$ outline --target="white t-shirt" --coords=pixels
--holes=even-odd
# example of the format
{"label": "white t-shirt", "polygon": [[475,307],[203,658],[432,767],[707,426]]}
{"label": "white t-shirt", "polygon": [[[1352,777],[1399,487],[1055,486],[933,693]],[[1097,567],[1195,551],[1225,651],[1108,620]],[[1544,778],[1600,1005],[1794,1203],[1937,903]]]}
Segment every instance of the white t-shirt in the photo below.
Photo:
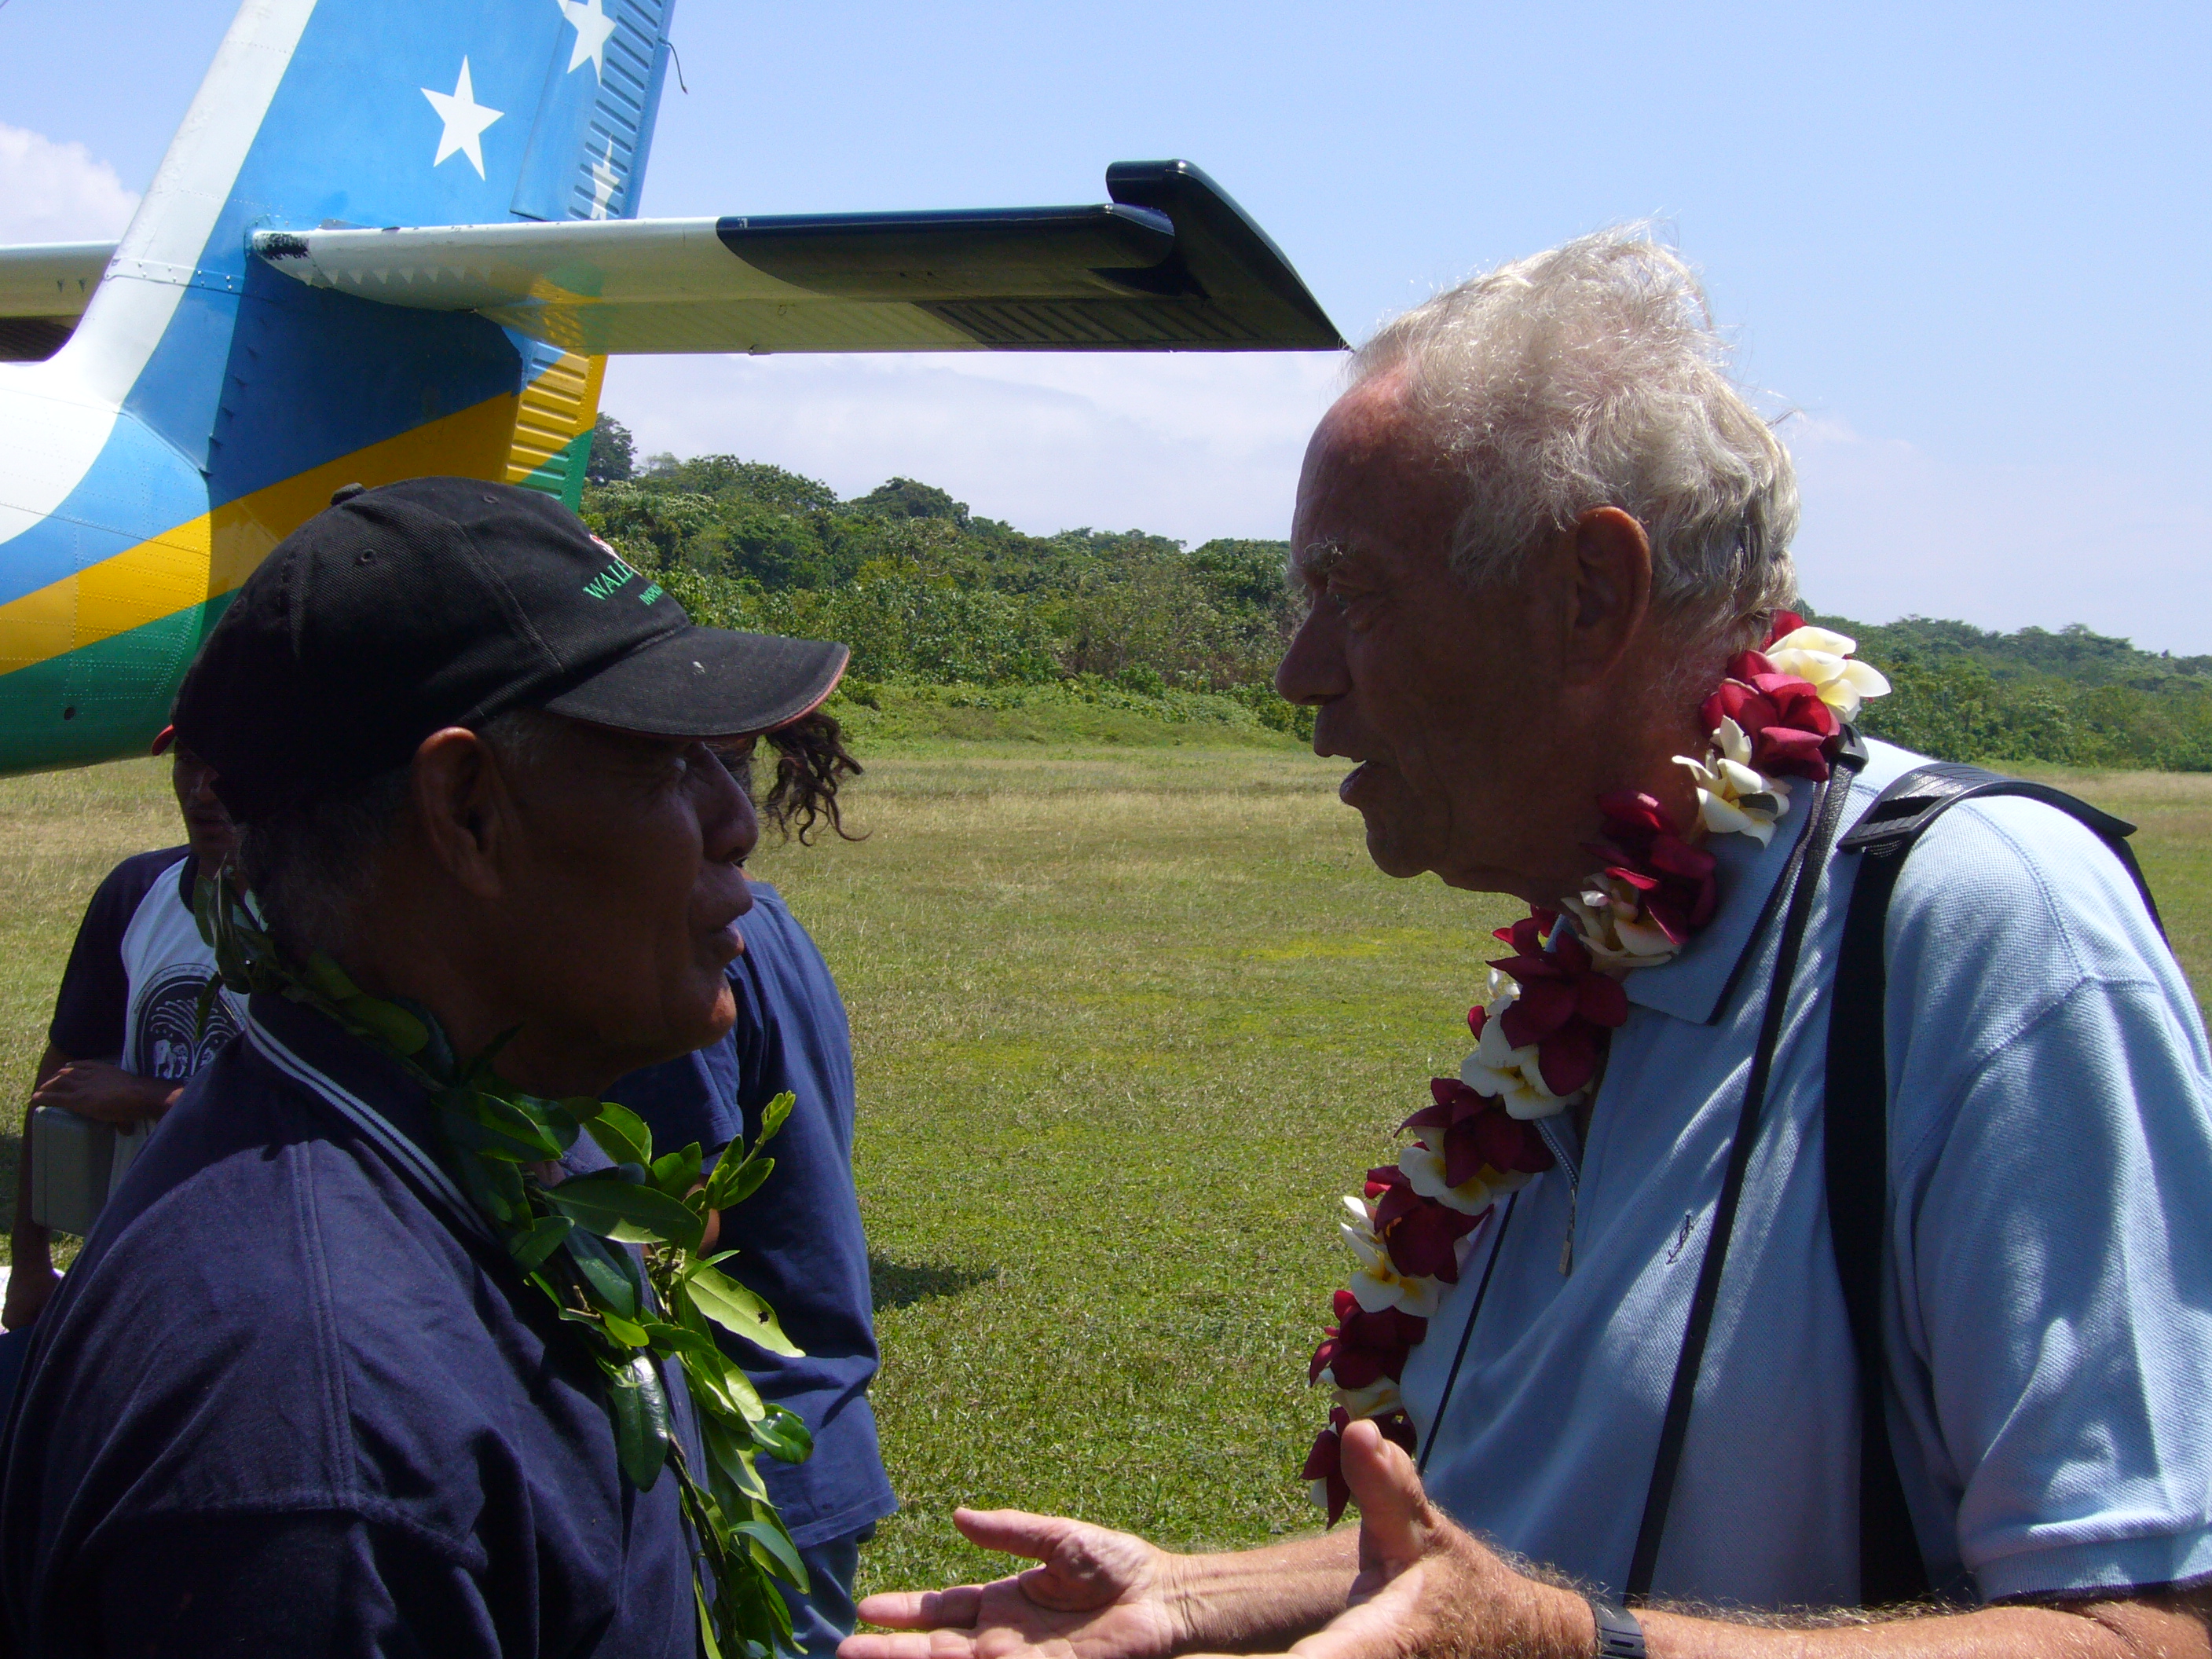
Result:
{"label": "white t-shirt", "polygon": [[[56,1048],[76,1060],[114,1057],[125,1071],[179,1083],[195,1074],[240,1029],[236,1008],[228,992],[219,991],[203,1026],[198,1017],[201,997],[216,972],[212,950],[201,939],[191,902],[194,860],[188,849],[177,848],[126,860],[107,878],[86,912],[64,981],[50,1035]],[[155,1126],[151,1121],[118,1131],[110,1179],[111,1194]]]}

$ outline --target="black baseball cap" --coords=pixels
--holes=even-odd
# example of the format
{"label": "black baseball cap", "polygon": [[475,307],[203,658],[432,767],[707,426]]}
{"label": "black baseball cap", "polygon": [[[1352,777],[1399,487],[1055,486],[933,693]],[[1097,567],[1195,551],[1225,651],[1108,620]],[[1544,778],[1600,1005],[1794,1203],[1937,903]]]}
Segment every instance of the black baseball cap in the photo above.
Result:
{"label": "black baseball cap", "polygon": [[216,791],[233,816],[249,822],[330,788],[403,765],[428,735],[447,726],[474,726],[515,708],[535,708],[618,730],[668,737],[730,737],[772,730],[814,709],[836,684],[850,653],[840,644],[695,626],[677,600],[550,496],[518,487],[458,477],[430,477],[338,493],[334,503],[284,538],[241,586],[187,672],[173,712],[175,738],[216,769]]}

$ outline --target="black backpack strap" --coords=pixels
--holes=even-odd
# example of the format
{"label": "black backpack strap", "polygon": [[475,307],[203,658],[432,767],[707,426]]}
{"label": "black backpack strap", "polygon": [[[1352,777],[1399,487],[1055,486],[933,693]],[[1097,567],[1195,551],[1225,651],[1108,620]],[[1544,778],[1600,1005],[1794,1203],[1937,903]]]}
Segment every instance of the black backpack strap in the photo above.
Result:
{"label": "black backpack strap", "polygon": [[1648,1601],[1687,1433],[1696,1389],[1732,1237],[1734,1221],[1760,1127],[1768,1084],[1814,897],[1827,871],[1853,779],[1868,757],[1857,733],[1846,726],[1845,738],[1777,884],[1778,893],[1785,895],[1784,917],[1753,1054],[1677,1358],[1644,1504],[1622,1596],[1632,1606]]}
{"label": "black backpack strap", "polygon": [[1884,1234],[1887,1216],[1885,923],[1888,904],[1905,856],[1924,831],[1948,809],[1966,799],[2007,794],[2036,799],[2074,817],[2101,838],[2126,867],[2155,924],[2157,909],[2126,838],[2135,827],[2048,786],[1953,763],[1916,769],[1890,785],[1838,846],[1839,852],[1863,854],[1844,927],[1834,984],[1826,1070],[1825,1176],[1831,1235],[1857,1361],[1861,1423],[1860,1532],[1861,1602],[1872,1607],[1924,1598],[1930,1588],[1888,1435],[1881,1314]]}

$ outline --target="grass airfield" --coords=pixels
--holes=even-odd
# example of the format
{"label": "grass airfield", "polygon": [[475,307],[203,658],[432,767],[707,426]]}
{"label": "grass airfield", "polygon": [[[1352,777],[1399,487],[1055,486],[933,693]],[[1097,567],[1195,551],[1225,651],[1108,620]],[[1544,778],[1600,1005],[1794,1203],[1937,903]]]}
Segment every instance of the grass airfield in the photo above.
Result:
{"label": "grass airfield", "polygon": [[[1115,744],[911,738],[864,749],[869,775],[852,787],[860,843],[764,848],[754,867],[784,890],[836,969],[853,1016],[861,1096],[858,1171],[874,1254],[884,1370],[875,1396],[892,1477],[906,1506],[862,1557],[864,1589],[935,1583],[997,1570],[951,1532],[956,1502],[1074,1512],[1182,1547],[1246,1543],[1312,1524],[1295,1470],[1326,1403],[1304,1388],[1304,1364],[1340,1272],[1332,1203],[1467,1047],[1462,1018],[1506,903],[1376,873],[1334,787],[1342,769],[1256,731],[1209,748],[1187,726]],[[0,916],[0,1063],[10,1080],[0,1121],[0,1176],[11,1199],[21,1105],[77,918],[98,879],[123,855],[180,839],[162,763],[134,762],[0,782],[7,904]],[[2181,957],[2199,988],[2212,987],[2212,776],[2037,772],[2142,826],[2136,842]]]}

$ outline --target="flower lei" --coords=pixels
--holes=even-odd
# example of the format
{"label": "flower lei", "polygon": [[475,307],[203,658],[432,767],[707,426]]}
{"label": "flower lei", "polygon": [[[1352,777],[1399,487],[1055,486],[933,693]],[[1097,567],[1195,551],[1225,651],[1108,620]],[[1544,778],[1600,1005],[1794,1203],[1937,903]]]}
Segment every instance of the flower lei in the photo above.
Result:
{"label": "flower lei", "polygon": [[[1367,1170],[1363,1197],[1346,1196],[1340,1233],[1358,1262],[1350,1287],[1334,1293],[1334,1319],[1310,1364],[1310,1383],[1330,1386],[1336,1401],[1301,1471],[1334,1526],[1351,1496],[1339,1468],[1342,1431],[1352,1420],[1373,1419],[1384,1435],[1412,1453],[1415,1437],[1398,1389],[1406,1364],[1463,1267],[1472,1236],[1497,1202],[1558,1162],[1556,1118],[1595,1090],[1612,1030],[1626,1022],[1626,974],[1668,961],[1712,915],[1717,899],[1714,856],[1695,843],[1704,835],[1743,834],[1766,846],[1790,807],[1791,780],[1825,781],[1844,724],[1889,684],[1874,668],[1851,659],[1854,641],[1778,612],[1764,650],[1739,653],[1699,712],[1711,735],[1705,757],[1676,757],[1696,782],[1699,824],[1686,833],[1650,793],[1620,792],[1601,798],[1604,838],[1589,848],[1601,866],[1555,910],[1541,907],[1495,934],[1512,953],[1491,963],[1489,998],[1468,1015],[1477,1044],[1456,1077],[1431,1079],[1431,1103],[1399,1126],[1413,1135],[1395,1163]],[[1571,1269],[1571,1230],[1561,1270]]]}
{"label": "flower lei", "polygon": [[[655,1157],[648,1127],[624,1107],[588,1097],[543,1099],[513,1087],[490,1068],[502,1039],[471,1061],[459,1061],[428,1009],[368,996],[325,953],[297,965],[276,945],[249,896],[242,895],[226,879],[198,881],[195,905],[201,931],[215,950],[222,985],[234,993],[270,992],[313,1008],[400,1064],[427,1091],[444,1144],[434,1151],[531,1283],[550,1298],[591,1352],[605,1378],[619,1468],[640,1492],[651,1490],[665,1466],[673,1474],[696,1546],[694,1585],[702,1652],[764,1659],[790,1642],[790,1613],[773,1580],[805,1590],[807,1573],[755,1465],[759,1453],[796,1463],[811,1452],[811,1436],[795,1414],[765,1401],[714,1339],[715,1323],[775,1353],[799,1356],[765,1302],[717,1267],[738,1252],[702,1255],[707,1217],[750,1195],[775,1168],[761,1152],[793,1107],[787,1091],[765,1108],[760,1134],[742,1158],[726,1154],[702,1183],[700,1145]],[[672,1408],[654,1359],[680,1369],[696,1412],[706,1468],[696,1471],[671,1430]],[[613,1169],[547,1182],[547,1165],[573,1147],[580,1132],[588,1133],[616,1164]]]}

